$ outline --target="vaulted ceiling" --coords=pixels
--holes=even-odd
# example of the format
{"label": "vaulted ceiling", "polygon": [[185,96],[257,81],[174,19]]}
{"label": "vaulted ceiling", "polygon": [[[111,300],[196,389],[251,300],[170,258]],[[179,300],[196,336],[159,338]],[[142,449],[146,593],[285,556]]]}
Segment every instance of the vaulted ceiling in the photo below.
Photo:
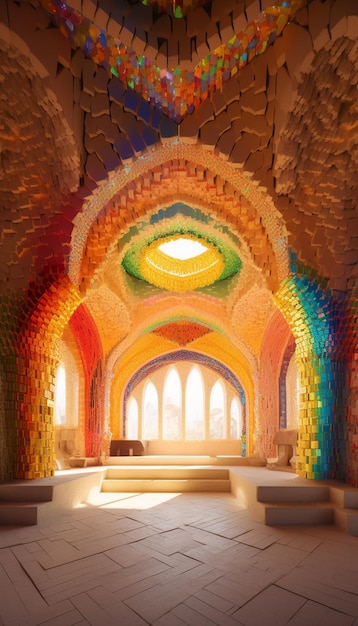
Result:
{"label": "vaulted ceiling", "polygon": [[[156,341],[167,341],[173,320],[187,320],[188,336],[199,342],[215,329],[219,344],[222,331],[242,350],[257,356],[268,321],[275,310],[273,296],[290,271],[291,258],[325,280],[332,291],[345,292],[356,285],[358,221],[357,215],[358,105],[358,6],[349,0],[294,0],[273,5],[270,1],[154,2],[102,0],[71,0],[68,4],[54,0],[3,1],[0,8],[0,173],[1,250],[0,293],[17,292],[21,298],[33,283],[46,283],[51,276],[67,274],[79,290],[98,327],[106,353],[123,350],[143,333],[156,332]],[[212,284],[180,294],[168,284],[165,289],[138,276],[143,245],[181,230],[219,246],[223,256],[231,246],[240,258],[240,271]],[[138,257],[137,275],[123,269],[123,257],[132,249]],[[184,345],[180,323],[176,330],[177,344]]]}

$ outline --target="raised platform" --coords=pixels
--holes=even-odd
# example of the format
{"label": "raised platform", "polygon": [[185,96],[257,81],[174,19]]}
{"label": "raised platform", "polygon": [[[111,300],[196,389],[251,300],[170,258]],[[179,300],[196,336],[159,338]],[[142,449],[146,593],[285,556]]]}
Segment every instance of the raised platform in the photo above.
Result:
{"label": "raised platform", "polygon": [[266,461],[253,457],[244,457],[237,455],[146,455],[140,456],[112,456],[106,457],[105,465],[118,466],[135,465],[139,466],[166,465],[188,465],[231,466],[266,466]]}
{"label": "raised platform", "polygon": [[249,465],[249,460],[238,457],[115,457],[115,463],[109,457],[105,466],[76,468],[57,471],[54,477],[30,481],[13,481],[0,485],[0,524],[23,525],[36,524],[81,505],[97,506],[107,494],[121,494],[149,492],[183,493],[188,491],[231,492],[243,506],[247,507],[254,519],[268,525],[334,524],[346,533],[358,536],[358,490],[337,481],[313,481],[302,479],[292,472],[272,471],[263,467]]}

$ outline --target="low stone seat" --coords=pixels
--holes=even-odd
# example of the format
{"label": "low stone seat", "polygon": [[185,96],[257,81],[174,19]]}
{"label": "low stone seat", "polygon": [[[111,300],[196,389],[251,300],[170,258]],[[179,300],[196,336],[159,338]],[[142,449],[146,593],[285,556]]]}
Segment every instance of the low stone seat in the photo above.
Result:
{"label": "low stone seat", "polygon": [[278,453],[278,457],[276,461],[267,464],[268,469],[274,469],[276,468],[281,469],[295,470],[296,450],[298,435],[298,431],[295,429],[284,429],[276,432],[273,437],[273,444],[277,445]]}
{"label": "low stone seat", "polygon": [[142,441],[138,440],[126,440],[112,440],[110,446],[110,456],[142,456],[144,453],[144,447]]}

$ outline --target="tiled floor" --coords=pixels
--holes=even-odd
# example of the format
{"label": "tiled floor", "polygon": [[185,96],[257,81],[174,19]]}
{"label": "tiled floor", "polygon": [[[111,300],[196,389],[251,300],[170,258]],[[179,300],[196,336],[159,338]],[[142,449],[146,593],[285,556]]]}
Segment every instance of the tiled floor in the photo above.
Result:
{"label": "tiled floor", "polygon": [[358,626],[358,538],[348,536],[332,526],[271,528],[256,522],[231,494],[124,494],[120,496],[108,493],[98,495],[97,505],[86,504],[38,526],[19,528],[0,527],[0,625],[35,626],[41,624],[55,626],[84,625],[107,626],[182,626],[187,624],[194,626],[279,626],[286,623],[292,626]]}

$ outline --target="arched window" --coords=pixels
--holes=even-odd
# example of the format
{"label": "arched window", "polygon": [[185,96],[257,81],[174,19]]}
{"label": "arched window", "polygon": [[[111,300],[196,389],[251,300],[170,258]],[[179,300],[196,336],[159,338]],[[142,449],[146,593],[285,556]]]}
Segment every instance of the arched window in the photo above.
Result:
{"label": "arched window", "polygon": [[64,367],[61,363],[57,370],[55,383],[54,404],[54,411],[55,425],[63,426],[66,422],[66,372]]}
{"label": "arched window", "polygon": [[138,439],[138,404],[135,398],[130,398],[128,405],[127,431],[126,435],[128,439]]}
{"label": "arched window", "polygon": [[210,424],[209,435],[211,439],[222,439],[226,437],[226,426],[225,403],[225,397],[223,385],[220,381],[217,381],[212,388],[210,396]]}
{"label": "arched window", "polygon": [[180,378],[175,368],[171,368],[165,381],[163,397],[163,439],[174,440],[181,439],[182,435],[181,422],[181,398],[182,394]]}
{"label": "arched window", "polygon": [[239,439],[242,434],[242,406],[241,402],[238,398],[234,398],[231,402],[230,411],[230,439]]}
{"label": "arched window", "polygon": [[286,411],[287,429],[294,429],[298,427],[299,399],[299,395],[300,391],[298,369],[294,352],[287,369],[286,378]]}
{"label": "arched window", "polygon": [[159,434],[158,429],[158,394],[156,388],[152,382],[148,382],[144,389],[143,398],[142,430],[142,436],[143,440],[158,439]]}
{"label": "arched window", "polygon": [[193,367],[187,379],[186,391],[185,434],[186,439],[191,440],[203,440],[205,437],[204,401],[204,387],[202,378],[197,367]]}

